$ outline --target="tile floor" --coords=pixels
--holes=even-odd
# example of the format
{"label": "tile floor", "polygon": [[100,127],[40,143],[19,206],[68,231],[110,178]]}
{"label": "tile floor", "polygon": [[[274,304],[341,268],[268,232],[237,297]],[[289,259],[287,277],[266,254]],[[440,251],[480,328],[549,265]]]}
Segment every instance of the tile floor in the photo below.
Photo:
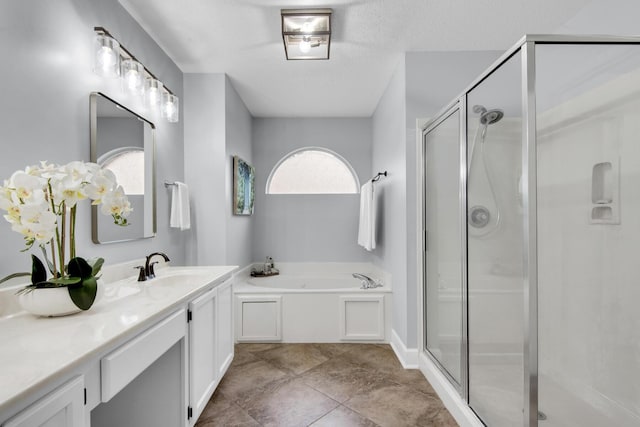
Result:
{"label": "tile floor", "polygon": [[458,426],[419,370],[404,370],[389,345],[367,344],[238,344],[235,348],[235,359],[197,422],[196,427],[231,426],[312,426],[316,427],[379,426],[399,427],[404,426]]}

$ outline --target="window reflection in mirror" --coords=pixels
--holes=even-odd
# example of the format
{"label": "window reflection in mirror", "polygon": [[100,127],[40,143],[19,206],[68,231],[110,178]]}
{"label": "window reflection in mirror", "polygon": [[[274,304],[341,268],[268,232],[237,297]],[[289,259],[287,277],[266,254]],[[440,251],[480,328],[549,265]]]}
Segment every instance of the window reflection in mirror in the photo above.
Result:
{"label": "window reflection in mirror", "polygon": [[155,236],[156,231],[155,204],[155,142],[154,138],[155,125],[101,93],[92,93],[90,98],[91,134],[91,160],[104,168],[108,168],[115,174],[117,181],[122,187],[130,202],[133,210],[128,218],[129,225],[125,227],[116,227],[108,217],[98,214],[96,206],[92,208],[92,238],[95,243],[106,243],[141,239]]}

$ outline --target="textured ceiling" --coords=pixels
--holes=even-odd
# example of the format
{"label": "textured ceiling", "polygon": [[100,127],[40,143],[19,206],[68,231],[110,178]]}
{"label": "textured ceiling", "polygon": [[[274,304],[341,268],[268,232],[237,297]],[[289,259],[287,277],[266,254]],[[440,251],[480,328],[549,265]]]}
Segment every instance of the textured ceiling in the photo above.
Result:
{"label": "textured ceiling", "polygon": [[[284,0],[119,0],[122,4],[158,43],[185,73],[226,73],[252,114],[257,117],[367,117],[372,114],[403,52],[413,51],[505,50],[527,33],[552,33],[591,0],[332,0],[324,2]],[[280,8],[328,7],[333,9],[332,26],[331,59],[327,61],[286,61],[280,30]]]}

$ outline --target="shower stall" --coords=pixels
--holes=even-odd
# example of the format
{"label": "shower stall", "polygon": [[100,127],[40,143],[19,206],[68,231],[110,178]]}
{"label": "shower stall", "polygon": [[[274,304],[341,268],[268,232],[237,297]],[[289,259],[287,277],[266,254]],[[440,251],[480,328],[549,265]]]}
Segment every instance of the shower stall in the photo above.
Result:
{"label": "shower stall", "polygon": [[423,243],[422,324],[419,364],[457,418],[470,425],[505,426],[640,426],[640,281],[640,38],[584,36],[526,36],[507,52],[422,130],[423,169],[422,196]]}

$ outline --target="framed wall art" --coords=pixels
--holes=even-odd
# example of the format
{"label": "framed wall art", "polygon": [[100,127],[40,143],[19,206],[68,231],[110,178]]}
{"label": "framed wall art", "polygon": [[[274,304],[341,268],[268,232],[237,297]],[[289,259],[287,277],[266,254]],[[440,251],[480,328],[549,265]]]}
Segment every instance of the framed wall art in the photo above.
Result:
{"label": "framed wall art", "polygon": [[233,156],[233,215],[251,215],[254,209],[255,191],[255,172],[253,167],[237,156]]}

